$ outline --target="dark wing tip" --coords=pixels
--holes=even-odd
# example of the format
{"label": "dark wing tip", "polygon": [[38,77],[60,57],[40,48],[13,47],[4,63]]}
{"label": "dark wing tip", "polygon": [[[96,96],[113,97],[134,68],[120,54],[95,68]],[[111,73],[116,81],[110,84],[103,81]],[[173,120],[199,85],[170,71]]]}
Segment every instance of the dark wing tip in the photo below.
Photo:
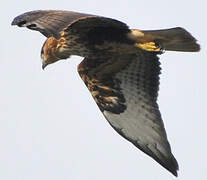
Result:
{"label": "dark wing tip", "polygon": [[21,27],[28,22],[20,16],[18,16],[14,18],[11,24],[12,25],[16,25],[20,27]]}
{"label": "dark wing tip", "polygon": [[168,163],[167,161],[167,163],[164,167],[169,171],[175,176],[177,177],[178,175],[177,171],[179,170],[179,167],[177,162],[175,158],[173,156],[169,161]]}
{"label": "dark wing tip", "polygon": [[177,161],[171,152],[170,148],[168,151],[169,151],[168,155],[164,155],[162,152],[155,148],[155,149],[146,148],[146,147],[141,145],[136,141],[134,141],[125,136],[122,132],[118,132],[117,130],[118,133],[127,139],[128,139],[137,147],[142,151],[148,155],[161,165],[163,167],[175,176],[177,177],[178,175],[177,171],[179,170],[179,166]]}
{"label": "dark wing tip", "polygon": [[154,155],[149,155],[155,160],[162,166],[175,176],[177,177],[178,175],[177,171],[179,170],[179,166],[177,161],[173,155],[171,153],[171,156],[167,157],[169,158],[162,156],[162,155],[158,157]]}
{"label": "dark wing tip", "polygon": [[175,176],[177,177],[178,175],[177,171],[179,170],[179,166],[177,161],[173,155],[174,154],[169,154],[169,156],[167,157],[160,153],[161,154],[154,154],[151,150],[150,154],[149,152],[147,152],[141,148],[140,147],[139,145],[139,149],[140,149],[144,152],[150,156],[162,166],[171,173]]}
{"label": "dark wing tip", "polygon": [[28,24],[29,17],[33,14],[38,14],[36,13],[40,11],[29,11],[31,12],[27,12],[20,15],[14,18],[11,24],[12,25],[16,25],[20,27],[26,26],[27,22]]}
{"label": "dark wing tip", "polygon": [[77,20],[80,18],[85,17],[90,15],[75,12],[71,11],[59,10],[34,10],[36,11],[32,11],[24,13],[14,18],[12,22],[11,21],[11,25],[16,25],[20,27],[26,27],[32,30],[38,31],[47,37],[54,36],[55,38],[59,38],[60,36],[60,32],[72,22]]}
{"label": "dark wing tip", "polygon": [[157,155],[159,156],[155,155],[152,151],[152,154],[150,154],[146,153],[149,155],[155,160],[162,166],[170,172],[175,176],[177,177],[178,175],[177,171],[179,170],[179,166],[177,161],[173,155],[173,154],[170,153],[168,157],[165,156],[161,154]]}
{"label": "dark wing tip", "polygon": [[16,25],[20,27],[27,27],[28,29],[35,30],[40,32],[47,37],[53,36],[58,37],[58,33],[55,31],[51,30],[51,26],[44,22],[47,22],[47,17],[45,21],[44,16],[50,16],[51,13],[56,14],[54,13],[59,12],[61,11],[53,10],[34,10],[36,11],[32,11],[24,13],[14,18],[11,24],[12,25]]}
{"label": "dark wing tip", "polygon": [[13,19],[12,23],[10,24],[12,25],[16,25],[20,27],[28,26],[27,25],[27,24],[36,19],[40,17],[47,12],[49,11],[39,10],[34,10],[36,11],[32,11],[21,14]]}

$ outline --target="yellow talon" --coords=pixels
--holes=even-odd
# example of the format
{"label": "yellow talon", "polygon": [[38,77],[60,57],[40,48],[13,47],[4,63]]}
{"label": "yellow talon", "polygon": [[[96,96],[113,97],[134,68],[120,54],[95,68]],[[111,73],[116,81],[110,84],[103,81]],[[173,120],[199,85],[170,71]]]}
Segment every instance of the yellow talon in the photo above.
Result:
{"label": "yellow talon", "polygon": [[158,52],[162,50],[159,46],[158,48],[154,42],[147,42],[145,43],[136,43],[136,45],[137,47],[147,51],[151,51]]}

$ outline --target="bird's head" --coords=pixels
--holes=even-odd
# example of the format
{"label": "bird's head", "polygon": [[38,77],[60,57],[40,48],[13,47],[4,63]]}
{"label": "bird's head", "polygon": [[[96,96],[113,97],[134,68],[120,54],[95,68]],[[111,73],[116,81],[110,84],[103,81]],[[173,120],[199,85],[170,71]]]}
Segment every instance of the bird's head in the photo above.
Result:
{"label": "bird's head", "polygon": [[54,37],[49,37],[45,42],[43,45],[41,52],[42,65],[42,69],[44,69],[47,65],[52,64],[60,60],[65,59],[69,57],[67,54],[67,56],[60,52],[60,45],[59,40]]}

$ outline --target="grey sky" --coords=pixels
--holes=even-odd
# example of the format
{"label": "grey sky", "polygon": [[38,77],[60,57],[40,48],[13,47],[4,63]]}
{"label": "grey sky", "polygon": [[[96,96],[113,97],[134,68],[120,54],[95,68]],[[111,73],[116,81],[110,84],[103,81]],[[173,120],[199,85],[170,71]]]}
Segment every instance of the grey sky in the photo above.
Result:
{"label": "grey sky", "polygon": [[180,26],[185,28],[197,38],[202,48],[201,53],[185,53],[167,52],[161,56],[162,71],[159,95],[159,104],[172,150],[179,163],[180,169],[178,179],[194,180],[196,179],[203,180],[207,178],[206,154],[207,146],[206,135],[207,117],[206,113],[207,91],[206,79],[207,75],[206,69],[207,65],[206,4],[204,0],[193,1],[183,0],[166,1],[162,0],[152,1],[139,1],[107,0],[101,1],[93,0],[77,1],[59,0],[31,1],[25,0],[13,1],[9,0],[4,2],[0,12],[1,20],[0,89],[0,180],[66,180],[70,179],[77,180],[97,180],[113,179],[124,180],[128,179],[165,180],[173,179],[174,177],[154,161],[121,137],[111,128],[99,110],[79,76],[76,69],[82,58],[74,57],[50,66],[43,72],[41,68],[40,50],[45,38],[39,33],[23,28],[11,27],[10,23],[15,16],[27,11],[41,9],[63,9],[111,17],[127,23],[131,28],[146,29],[159,29]]}

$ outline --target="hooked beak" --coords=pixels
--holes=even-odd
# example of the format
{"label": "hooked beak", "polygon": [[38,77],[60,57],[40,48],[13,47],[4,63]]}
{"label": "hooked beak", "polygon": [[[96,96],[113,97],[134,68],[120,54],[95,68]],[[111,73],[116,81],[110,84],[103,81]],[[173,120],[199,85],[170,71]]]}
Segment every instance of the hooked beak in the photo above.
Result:
{"label": "hooked beak", "polygon": [[46,69],[45,68],[48,64],[49,63],[43,62],[42,65],[42,70]]}

